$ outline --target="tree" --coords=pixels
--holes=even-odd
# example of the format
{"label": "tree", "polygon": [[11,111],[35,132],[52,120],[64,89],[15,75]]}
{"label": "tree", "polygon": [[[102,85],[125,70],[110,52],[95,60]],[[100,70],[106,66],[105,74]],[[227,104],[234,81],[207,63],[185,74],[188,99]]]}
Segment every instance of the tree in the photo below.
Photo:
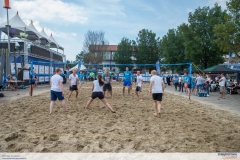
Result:
{"label": "tree", "polygon": [[[171,29],[169,29],[167,35],[166,35],[161,39],[160,44],[161,56],[165,57],[163,58],[165,59],[161,62],[164,63],[168,63],[172,64],[177,63],[182,63],[186,61],[185,58],[185,50],[184,43],[183,34],[181,30]],[[183,68],[184,66],[180,67],[177,67],[178,70],[183,70]],[[177,68],[175,67],[170,67],[173,68]]]}
{"label": "tree", "polygon": [[80,53],[76,55],[75,62],[79,62],[80,60],[84,60],[85,55],[84,52],[85,51],[81,51]]}
{"label": "tree", "polygon": [[[69,69],[75,66],[75,64],[72,64],[75,62],[68,60],[66,60],[67,65],[66,63],[66,68]],[[70,65],[70,63],[71,63],[71,64]]]}
{"label": "tree", "polygon": [[90,62],[93,63],[102,63],[103,59],[103,53],[105,53],[109,43],[105,38],[105,32],[103,31],[91,31],[89,30],[85,35],[85,36],[83,44],[83,49],[84,53],[90,54],[88,56]]}
{"label": "tree", "polygon": [[185,48],[186,58],[187,59],[197,64],[198,66],[198,64],[204,68],[221,63],[223,62],[223,58],[224,52],[222,52],[215,41],[216,37],[216,35],[213,31],[213,29],[215,25],[223,23],[226,12],[221,9],[221,7],[216,4],[215,5],[214,7],[210,9],[209,7],[197,8],[194,13],[189,12],[189,17],[188,19],[189,25],[184,25],[180,27],[180,30],[182,30],[184,34],[185,43],[184,44]]}
{"label": "tree", "polygon": [[135,48],[134,46],[136,61],[137,64],[152,64],[156,63],[157,60],[159,60],[159,44],[160,38],[155,36],[157,35],[150,30],[149,32],[147,29],[141,29],[143,30],[139,31],[138,36],[136,39],[136,44],[134,41]]}
{"label": "tree", "polygon": [[[117,51],[114,55],[113,58],[117,65],[118,64],[132,64],[133,62],[134,61],[130,58],[133,56],[133,41],[132,41],[125,37],[124,36],[121,40],[121,41],[118,45]],[[120,65],[120,70],[124,70],[125,67],[121,67]]]}
{"label": "tree", "polygon": [[[227,53],[231,51],[235,53],[238,53],[240,50],[240,0],[231,0],[228,2],[226,2],[228,11],[228,14],[224,16],[225,20],[225,23],[223,23],[215,25],[214,30],[217,36],[216,43],[218,43],[221,50]],[[240,58],[240,54],[234,54],[237,56]]]}

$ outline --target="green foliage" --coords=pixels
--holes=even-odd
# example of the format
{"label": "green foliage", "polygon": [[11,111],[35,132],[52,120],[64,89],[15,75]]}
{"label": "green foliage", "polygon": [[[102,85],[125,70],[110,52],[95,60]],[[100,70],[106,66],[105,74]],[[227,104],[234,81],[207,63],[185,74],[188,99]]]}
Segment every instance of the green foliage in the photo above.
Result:
{"label": "green foliage", "polygon": [[200,8],[200,7],[196,9],[194,13],[189,13],[189,25],[184,24],[178,28],[183,32],[184,38],[184,43],[185,49],[186,59],[193,62],[198,65],[199,65],[203,68],[206,68],[210,66],[218,64],[223,62],[223,58],[221,57],[225,54],[220,49],[215,41],[216,37],[216,35],[213,31],[213,29],[215,25],[223,23],[225,21],[224,18],[226,15],[226,11],[223,11],[219,5],[215,4],[216,5],[212,8],[206,7]]}
{"label": "green foliage", "polygon": [[[217,43],[218,43],[221,50],[227,53],[230,51],[237,53],[240,51],[240,0],[230,0],[227,4],[228,14],[223,18],[225,18],[225,22],[220,24],[215,25],[214,30],[215,34],[217,35],[216,42]],[[239,54],[236,54],[239,58],[240,56]]]}
{"label": "green foliage", "polygon": [[[161,39],[160,44],[160,50],[161,56],[165,57],[164,58],[162,62],[163,63],[173,64],[176,63],[182,63],[186,61],[185,58],[185,51],[183,34],[181,30],[171,29],[169,29],[168,33]],[[183,70],[184,65],[180,67],[169,67],[172,69]]]}
{"label": "green foliage", "polygon": [[[66,68],[69,69],[75,66],[77,64],[73,64],[76,63],[75,62],[68,60],[66,60],[67,65],[66,63]],[[74,63],[72,64],[68,64],[70,63]]]}
{"label": "green foliage", "polygon": [[[133,62],[132,58],[133,54],[133,41],[129,40],[128,38],[124,37],[118,45],[118,47],[117,51],[114,55],[113,58],[116,64],[132,64]],[[120,70],[125,70],[125,67],[120,67],[119,66]]]}
{"label": "green foliage", "polygon": [[139,31],[138,36],[136,39],[136,43],[134,48],[135,50],[136,65],[137,64],[152,64],[156,63],[157,60],[159,60],[159,47],[160,37],[156,38],[156,34],[154,33],[150,30],[150,31],[146,29],[141,29],[143,30]]}

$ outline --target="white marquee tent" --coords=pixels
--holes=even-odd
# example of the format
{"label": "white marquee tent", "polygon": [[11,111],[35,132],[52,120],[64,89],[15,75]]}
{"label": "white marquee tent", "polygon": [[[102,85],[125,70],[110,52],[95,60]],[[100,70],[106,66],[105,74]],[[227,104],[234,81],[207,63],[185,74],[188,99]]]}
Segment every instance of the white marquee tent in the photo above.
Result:
{"label": "white marquee tent", "polygon": [[[48,41],[50,45],[50,48],[58,48],[62,50],[64,50],[64,48],[60,46],[52,36],[48,37],[44,30],[44,29],[40,32],[38,32],[36,28],[34,26],[32,20],[31,22],[28,26],[25,24],[18,14],[18,11],[17,13],[14,17],[9,20],[9,24],[11,28],[10,29],[10,37],[12,38],[16,37],[20,38],[20,33],[23,32],[29,35],[27,37],[26,39],[28,39],[32,41],[40,39],[42,45],[46,45]],[[6,35],[7,33],[7,27],[6,29],[7,22],[0,24],[0,30],[2,30]]]}
{"label": "white marquee tent", "polygon": [[[78,63],[77,65],[70,69],[68,70],[71,71],[74,69],[78,69]],[[81,71],[86,69],[87,68],[83,65],[81,65],[80,70]]]}

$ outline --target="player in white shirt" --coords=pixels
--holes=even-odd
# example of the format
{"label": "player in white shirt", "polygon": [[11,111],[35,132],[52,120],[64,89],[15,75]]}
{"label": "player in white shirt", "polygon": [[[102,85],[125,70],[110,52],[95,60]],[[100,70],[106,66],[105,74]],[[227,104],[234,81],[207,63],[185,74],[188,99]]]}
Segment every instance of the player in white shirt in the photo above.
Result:
{"label": "player in white shirt", "polygon": [[62,105],[65,111],[66,111],[66,104],[64,100],[64,93],[63,82],[63,78],[60,76],[61,72],[61,71],[58,67],[56,70],[56,74],[52,76],[50,81],[51,89],[51,98],[50,109],[50,113],[51,115],[54,105],[54,104],[57,99],[61,101],[62,101]]}
{"label": "player in white shirt", "polygon": [[225,87],[226,79],[223,73],[222,72],[221,77],[219,80],[219,84],[220,88],[221,96],[220,98],[225,99]]}
{"label": "player in white shirt", "polygon": [[161,109],[161,105],[162,97],[164,93],[164,87],[165,89],[163,79],[161,77],[157,76],[157,74],[156,70],[152,70],[151,73],[152,76],[150,80],[150,87],[149,91],[151,95],[152,93],[152,97],[154,101],[154,107],[155,113],[154,113],[156,116],[161,117],[160,111]]}
{"label": "player in white shirt", "polygon": [[136,88],[136,94],[138,98],[139,101],[142,101],[142,95],[141,95],[143,83],[143,78],[140,74],[140,71],[137,71],[136,84],[135,82]]}
{"label": "player in white shirt", "polygon": [[95,98],[99,98],[111,111],[112,113],[116,113],[111,106],[106,100],[104,97],[103,90],[103,86],[105,82],[105,84],[108,83],[104,81],[101,74],[99,74],[97,78],[99,79],[93,81],[92,92],[93,90],[92,95],[90,99],[87,103],[86,107],[85,107],[86,109],[89,108],[89,107],[91,103]]}
{"label": "player in white shirt", "polygon": [[76,91],[76,99],[78,96],[78,85],[79,79],[77,73],[76,75],[77,69],[73,69],[72,72],[73,72],[69,77],[69,85],[70,87],[69,88],[70,92],[68,96],[68,99],[66,100],[69,100],[71,96],[73,91]]}

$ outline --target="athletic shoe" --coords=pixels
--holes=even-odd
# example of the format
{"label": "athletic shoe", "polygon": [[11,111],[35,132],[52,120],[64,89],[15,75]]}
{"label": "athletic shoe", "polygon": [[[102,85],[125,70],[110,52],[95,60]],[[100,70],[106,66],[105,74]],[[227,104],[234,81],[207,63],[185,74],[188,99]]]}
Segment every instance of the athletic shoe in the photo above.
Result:
{"label": "athletic shoe", "polygon": [[211,96],[207,94],[207,97]]}

